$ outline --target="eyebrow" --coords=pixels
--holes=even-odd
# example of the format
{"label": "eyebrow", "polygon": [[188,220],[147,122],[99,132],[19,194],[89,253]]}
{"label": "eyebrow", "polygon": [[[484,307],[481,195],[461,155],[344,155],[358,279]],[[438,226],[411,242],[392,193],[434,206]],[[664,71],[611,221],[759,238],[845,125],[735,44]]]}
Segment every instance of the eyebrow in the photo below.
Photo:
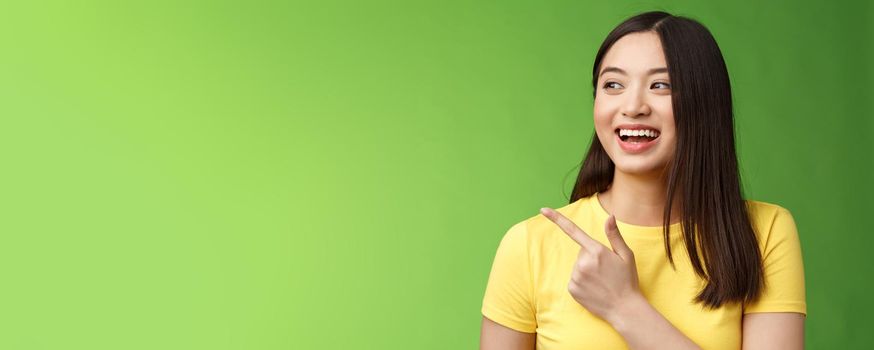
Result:
{"label": "eyebrow", "polygon": [[[608,72],[616,72],[620,74],[627,75],[627,72],[617,67],[608,66],[603,69],[599,75],[599,77]],[[653,68],[647,71],[647,74],[650,75],[658,73],[667,73],[668,69],[665,67],[659,67],[657,68]]]}

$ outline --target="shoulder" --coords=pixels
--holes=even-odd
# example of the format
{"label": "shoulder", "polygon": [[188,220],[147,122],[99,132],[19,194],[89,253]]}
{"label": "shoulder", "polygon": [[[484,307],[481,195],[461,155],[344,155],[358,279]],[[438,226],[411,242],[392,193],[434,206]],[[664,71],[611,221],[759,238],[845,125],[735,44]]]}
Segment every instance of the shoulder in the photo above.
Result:
{"label": "shoulder", "polygon": [[775,220],[783,218],[791,218],[792,216],[789,210],[782,206],[777,204],[757,200],[747,199],[745,201],[750,219],[751,223],[755,226],[766,225],[764,226],[769,226],[774,223]]}
{"label": "shoulder", "polygon": [[762,248],[766,250],[781,242],[788,241],[798,241],[798,235],[797,229],[793,215],[787,208],[777,204],[754,200],[746,200],[750,221],[759,240],[762,244]]}
{"label": "shoulder", "polygon": [[773,219],[779,216],[790,216],[793,214],[788,211],[790,210],[778,204],[751,199],[744,200],[747,206],[747,211],[750,215],[750,220],[764,220]]}
{"label": "shoulder", "polygon": [[762,201],[750,199],[746,199],[745,202],[751,213],[758,213],[775,214],[780,212],[789,213],[788,209],[780,205],[773,203]]}

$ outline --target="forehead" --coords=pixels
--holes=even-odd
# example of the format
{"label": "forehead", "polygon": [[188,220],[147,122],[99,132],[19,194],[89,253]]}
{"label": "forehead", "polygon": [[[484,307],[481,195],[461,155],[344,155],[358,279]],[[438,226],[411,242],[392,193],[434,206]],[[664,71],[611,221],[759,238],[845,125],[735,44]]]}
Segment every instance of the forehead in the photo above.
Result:
{"label": "forehead", "polygon": [[626,71],[631,75],[639,75],[652,68],[663,67],[667,66],[660,40],[657,34],[652,32],[645,32],[641,33],[633,33],[624,36],[614,43],[605,55],[601,63],[601,69],[608,66],[617,67]]}

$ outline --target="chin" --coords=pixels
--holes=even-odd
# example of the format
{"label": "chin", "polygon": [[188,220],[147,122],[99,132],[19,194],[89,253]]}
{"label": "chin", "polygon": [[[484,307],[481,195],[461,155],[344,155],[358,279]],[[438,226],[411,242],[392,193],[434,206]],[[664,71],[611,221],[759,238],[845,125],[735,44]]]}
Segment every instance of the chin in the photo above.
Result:
{"label": "chin", "polygon": [[644,162],[624,161],[614,162],[616,170],[629,175],[658,175],[667,168],[665,163],[658,164],[651,162]]}

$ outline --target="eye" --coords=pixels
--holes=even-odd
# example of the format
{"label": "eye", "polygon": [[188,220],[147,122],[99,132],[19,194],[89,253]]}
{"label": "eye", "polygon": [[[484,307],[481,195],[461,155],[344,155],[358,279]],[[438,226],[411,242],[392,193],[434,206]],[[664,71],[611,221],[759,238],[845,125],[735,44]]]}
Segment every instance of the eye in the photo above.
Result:
{"label": "eye", "polygon": [[622,85],[616,82],[606,82],[603,86],[603,88],[608,88],[612,85],[610,84],[615,84],[619,86],[621,86]]}
{"label": "eye", "polygon": [[670,84],[662,82],[656,82],[651,86],[654,86],[660,84],[665,86],[665,88],[670,89]]}

